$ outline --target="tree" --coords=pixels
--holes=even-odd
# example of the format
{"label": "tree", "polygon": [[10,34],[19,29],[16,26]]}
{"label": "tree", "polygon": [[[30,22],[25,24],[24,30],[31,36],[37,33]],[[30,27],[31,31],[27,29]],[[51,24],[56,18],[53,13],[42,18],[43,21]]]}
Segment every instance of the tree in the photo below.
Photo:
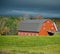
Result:
{"label": "tree", "polygon": [[12,35],[17,34],[18,30],[17,32],[18,24],[19,23],[20,23],[22,19],[19,17],[15,17],[11,16],[9,17],[0,16],[0,35]]}
{"label": "tree", "polygon": [[2,16],[0,16],[0,35],[5,33],[6,31],[6,22],[7,18],[5,18]]}

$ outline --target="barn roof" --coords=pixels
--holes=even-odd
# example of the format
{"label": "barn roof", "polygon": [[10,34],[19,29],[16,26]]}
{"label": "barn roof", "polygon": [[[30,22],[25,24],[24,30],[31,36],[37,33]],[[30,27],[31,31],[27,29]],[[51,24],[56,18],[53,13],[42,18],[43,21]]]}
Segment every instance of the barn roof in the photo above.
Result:
{"label": "barn roof", "polygon": [[35,32],[39,32],[41,28],[41,25],[46,21],[48,20],[46,19],[42,19],[44,20],[26,20],[22,22],[19,23],[19,27],[18,30],[23,31],[30,31]]}

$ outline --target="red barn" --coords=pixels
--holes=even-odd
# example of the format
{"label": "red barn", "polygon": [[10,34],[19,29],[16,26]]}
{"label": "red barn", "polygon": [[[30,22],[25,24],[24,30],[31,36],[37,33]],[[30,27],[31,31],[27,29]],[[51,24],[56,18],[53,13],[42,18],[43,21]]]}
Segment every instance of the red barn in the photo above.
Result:
{"label": "red barn", "polygon": [[19,23],[18,34],[19,35],[24,35],[28,36],[26,35],[31,36],[38,36],[42,35],[46,36],[49,35],[53,35],[57,30],[56,24],[51,20],[49,19],[42,19],[40,20],[26,20],[22,22]]}

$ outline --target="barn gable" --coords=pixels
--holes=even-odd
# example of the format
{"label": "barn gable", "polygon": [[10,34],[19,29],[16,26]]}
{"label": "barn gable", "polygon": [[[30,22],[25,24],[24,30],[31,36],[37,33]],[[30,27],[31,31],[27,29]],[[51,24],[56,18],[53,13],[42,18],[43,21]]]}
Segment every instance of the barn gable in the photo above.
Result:
{"label": "barn gable", "polygon": [[42,19],[44,20],[26,20],[20,23],[19,22],[19,26],[18,30],[23,31],[35,32],[39,32],[43,23],[48,20],[46,19]]}

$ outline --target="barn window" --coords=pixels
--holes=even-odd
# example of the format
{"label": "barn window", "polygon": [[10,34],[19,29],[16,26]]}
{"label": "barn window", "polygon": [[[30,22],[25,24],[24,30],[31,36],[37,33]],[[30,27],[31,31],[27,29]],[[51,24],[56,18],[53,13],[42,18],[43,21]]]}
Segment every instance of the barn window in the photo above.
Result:
{"label": "barn window", "polygon": [[21,32],[21,35],[24,35],[24,32]]}
{"label": "barn window", "polygon": [[34,36],[34,33],[32,33],[32,36]]}
{"label": "barn window", "polygon": [[43,27],[44,30],[47,28]]}
{"label": "barn window", "polygon": [[30,33],[30,36],[32,36],[32,33]]}
{"label": "barn window", "polygon": [[38,34],[35,35],[38,36]]}
{"label": "barn window", "polygon": [[25,34],[23,33],[22,31],[21,35]]}
{"label": "barn window", "polygon": [[35,36],[35,33],[32,33],[32,36]]}
{"label": "barn window", "polygon": [[26,33],[23,34],[26,35]]}
{"label": "barn window", "polygon": [[29,36],[32,34],[28,33]]}
{"label": "barn window", "polygon": [[20,35],[20,32],[17,33]]}
{"label": "barn window", "polygon": [[28,33],[25,34],[28,36]]}
{"label": "barn window", "polygon": [[51,27],[51,29],[54,29],[54,27]]}

